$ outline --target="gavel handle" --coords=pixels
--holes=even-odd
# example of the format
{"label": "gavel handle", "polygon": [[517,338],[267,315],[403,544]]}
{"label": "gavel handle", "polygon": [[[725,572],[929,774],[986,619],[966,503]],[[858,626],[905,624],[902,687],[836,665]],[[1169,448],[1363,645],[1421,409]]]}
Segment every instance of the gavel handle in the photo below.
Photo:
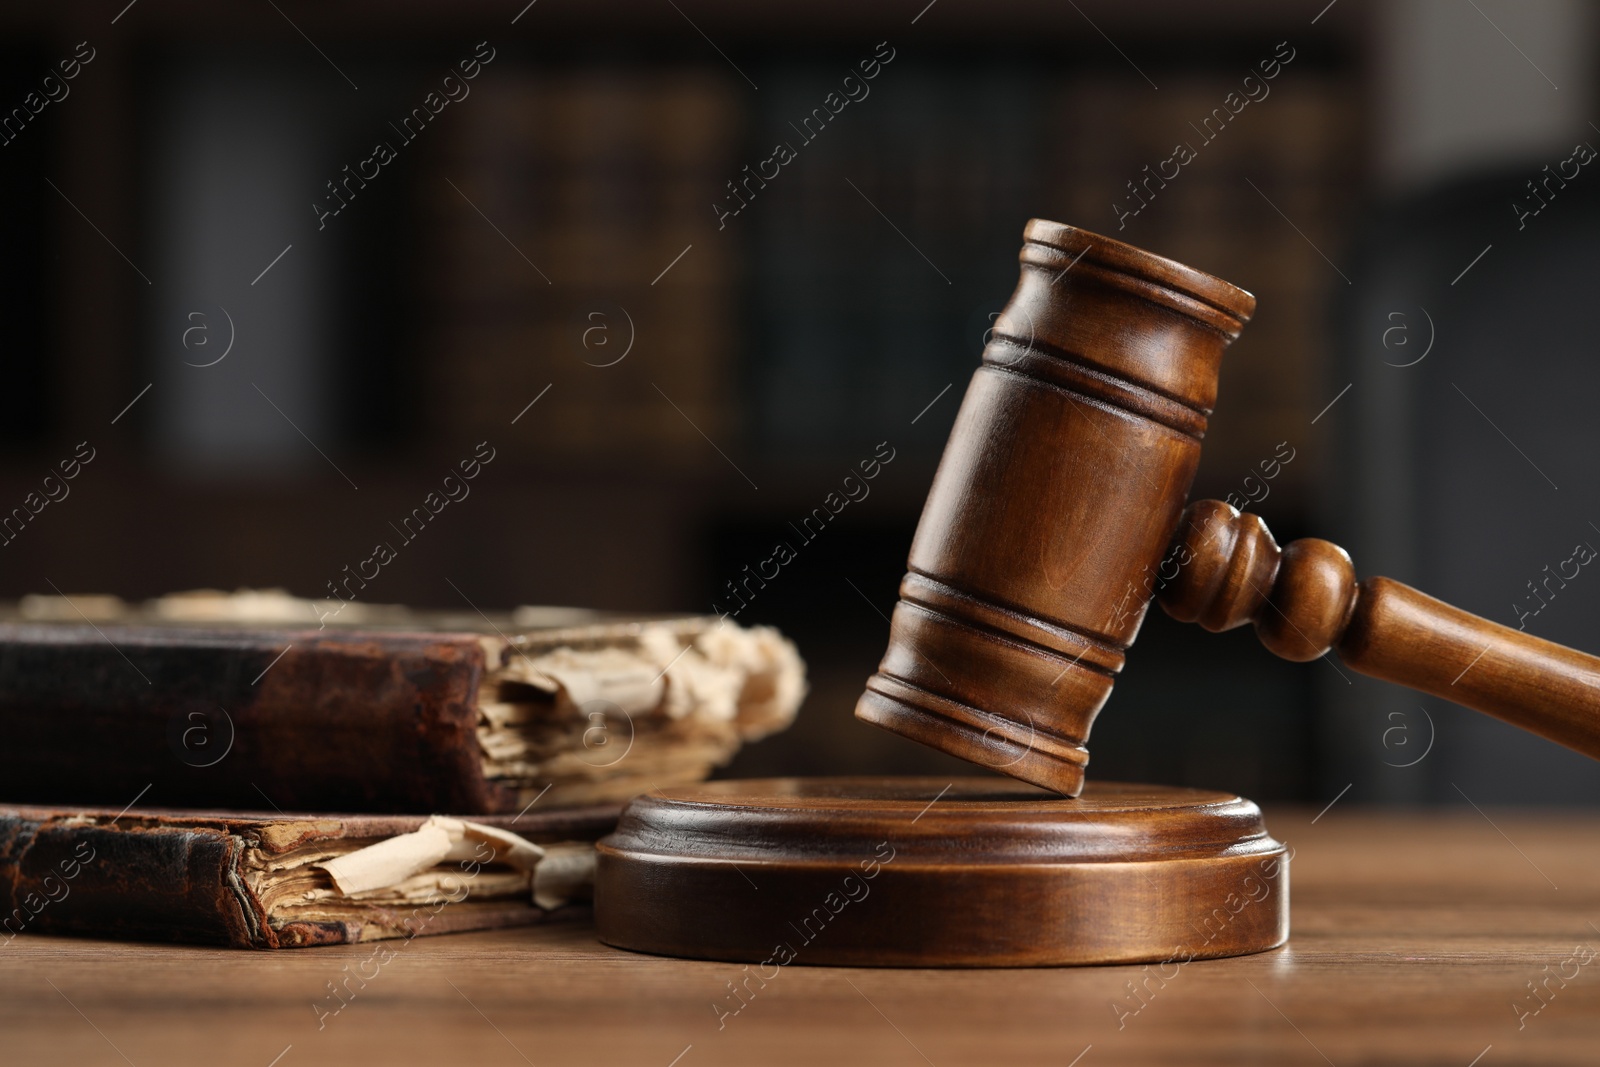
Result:
{"label": "gavel handle", "polygon": [[1376,576],[1357,583],[1349,556],[1337,545],[1317,539],[1296,540],[1280,550],[1260,518],[1217,501],[1198,501],[1185,510],[1174,544],[1158,576],[1157,599],[1170,616],[1218,631],[1253,622],[1264,645],[1281,657],[1299,662],[1318,658],[1332,648],[1354,670],[1487,713],[1596,759],[1600,759],[1600,659],[1464,612],[1394,580]]}

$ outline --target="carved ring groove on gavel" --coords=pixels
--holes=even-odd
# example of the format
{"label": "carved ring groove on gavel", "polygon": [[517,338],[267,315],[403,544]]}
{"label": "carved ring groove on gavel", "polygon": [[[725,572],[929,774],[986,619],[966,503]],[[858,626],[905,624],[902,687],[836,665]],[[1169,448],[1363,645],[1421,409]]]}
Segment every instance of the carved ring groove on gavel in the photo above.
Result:
{"label": "carved ring groove on gavel", "polygon": [[1223,281],[1111,239],[1061,224],[1032,219],[1025,229],[1019,286],[998,319],[959,411],[916,532],[883,660],[856,707],[857,717],[997,771],[1076,797],[1083,787],[1090,725],[1108,697],[1153,595],[1172,617],[1218,631],[1252,622],[1269,651],[1302,662],[1335,649],[1350,667],[1501,718],[1594,758],[1600,758],[1600,660],[1471,615],[1385,577],[1356,582],[1349,555],[1331,542],[1304,538],[1279,549],[1261,519],[1210,499],[1185,507],[1216,393],[1221,355],[1255,310],[1254,296]]}

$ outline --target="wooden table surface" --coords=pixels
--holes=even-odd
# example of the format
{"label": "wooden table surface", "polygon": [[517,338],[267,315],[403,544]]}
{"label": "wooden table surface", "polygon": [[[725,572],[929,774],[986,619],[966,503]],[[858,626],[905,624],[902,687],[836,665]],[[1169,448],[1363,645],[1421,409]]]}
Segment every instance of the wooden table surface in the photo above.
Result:
{"label": "wooden table surface", "polygon": [[1600,1063],[1600,956],[1600,816],[1510,811],[1386,814],[1339,805],[1313,822],[1313,812],[1267,809],[1272,832],[1293,846],[1293,939],[1281,950],[1250,957],[1173,966],[1149,981],[1142,1009],[1127,988],[1147,974],[1139,967],[960,971],[786,967],[720,1028],[712,1005],[742,971],[735,965],[643,957],[598,945],[587,925],[416,939],[320,1029],[314,1006],[343,968],[372,954],[365,946],[257,953],[25,936],[0,944],[0,1064],[316,1064],[403,1063],[510,1065],[620,1064],[658,1067],[733,1064],[921,1065],[1179,1063],[1503,1065]]}

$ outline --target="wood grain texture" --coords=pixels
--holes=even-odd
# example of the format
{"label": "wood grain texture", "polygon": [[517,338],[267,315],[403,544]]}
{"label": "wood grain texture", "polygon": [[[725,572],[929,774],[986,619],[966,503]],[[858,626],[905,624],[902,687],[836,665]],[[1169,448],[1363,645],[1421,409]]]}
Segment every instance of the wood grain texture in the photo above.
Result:
{"label": "wood grain texture", "polygon": [[728,781],[672,788],[632,800],[614,833],[600,842],[595,897],[596,922],[602,941],[641,952],[756,963],[756,985],[793,963],[865,966],[1016,966],[1149,961],[1174,969],[1193,960],[1262,951],[1282,944],[1289,932],[1289,866],[1283,845],[1269,835],[1255,804],[1225,792],[1095,781],[1075,800],[1002,777],[943,780],[927,778],[831,778]]}
{"label": "wood grain texture", "polygon": [[1357,583],[1350,558],[1339,546],[1319,539],[1299,539],[1279,549],[1262,520],[1219,501],[1198,501],[1185,510],[1173,554],[1175,577],[1157,593],[1164,610],[1181,621],[1195,621],[1213,632],[1253,622],[1264,645],[1279,656],[1298,661],[1314,660],[1333,649],[1354,670],[1478,710],[1595,758],[1600,758],[1600,659],[1472,615],[1391,579],[1375,577]]}
{"label": "wood grain texture", "polygon": [[[1072,1064],[1082,1067],[1110,1064],[1307,1065],[1405,1064],[1465,1066],[1492,1044],[1478,1065],[1591,1065],[1600,1042],[1600,959],[1563,984],[1548,978],[1581,944],[1600,948],[1599,816],[1504,812],[1392,815],[1361,812],[1345,797],[1325,815],[1267,807],[1268,824],[1294,851],[1294,935],[1286,947],[1258,955],[1191,963],[1160,984],[1144,966],[946,971],[787,967],[719,1027],[713,1004],[731,1005],[728,983],[744,980],[743,965],[649,957],[607,948],[584,926],[458,935],[413,941],[319,1031],[311,1004],[376,947],[360,945],[271,954],[24,936],[0,944],[0,1039],[7,1064],[267,1064],[292,1044],[277,1067],[415,1062],[538,1065],[619,1064],[694,1067],[728,1064],[983,1067],[997,1063]],[[1536,1006],[1527,983],[1550,982],[1539,1013],[1520,1019],[1513,1005]]]}
{"label": "wood grain texture", "polygon": [[1137,632],[1195,472],[1208,414],[1215,402],[1221,356],[1255,308],[1251,294],[1182,265],[1084,230],[1036,219],[1026,226],[1018,287],[998,319],[958,414],[917,529],[883,661],[856,708],[857,717],[1014,777],[1072,795],[1082,789],[1088,731]]}

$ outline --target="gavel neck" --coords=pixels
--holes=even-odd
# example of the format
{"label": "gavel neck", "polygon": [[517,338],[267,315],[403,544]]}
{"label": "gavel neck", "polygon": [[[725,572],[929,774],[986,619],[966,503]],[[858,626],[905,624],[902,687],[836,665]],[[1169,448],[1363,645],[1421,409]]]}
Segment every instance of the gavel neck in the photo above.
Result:
{"label": "gavel neck", "polygon": [[1176,573],[1157,593],[1164,611],[1180,621],[1195,622],[1215,633],[1253,622],[1264,645],[1279,657],[1298,662],[1317,659],[1338,643],[1350,621],[1358,589],[1350,556],[1338,545],[1319,539],[1300,539],[1281,549],[1258,515],[1242,513],[1224,502],[1206,500],[1192,503],[1184,512],[1162,576],[1175,566]]}
{"label": "gavel neck", "polygon": [[1377,577],[1357,583],[1349,555],[1337,545],[1318,539],[1299,539],[1280,549],[1260,518],[1215,500],[1193,502],[1183,514],[1163,575],[1174,574],[1156,595],[1167,614],[1217,632],[1253,622],[1264,645],[1276,655],[1294,661],[1314,660],[1332,649],[1354,670],[1490,714],[1598,759],[1600,751],[1600,659],[1469,614],[1393,580]]}

